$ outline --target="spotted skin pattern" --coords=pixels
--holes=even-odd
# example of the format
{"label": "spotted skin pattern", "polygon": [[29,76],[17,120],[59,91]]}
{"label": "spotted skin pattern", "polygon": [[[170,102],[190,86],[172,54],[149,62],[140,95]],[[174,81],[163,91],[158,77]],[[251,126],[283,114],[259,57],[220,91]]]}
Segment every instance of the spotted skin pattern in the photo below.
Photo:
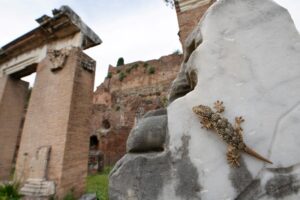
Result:
{"label": "spotted skin pattern", "polygon": [[272,162],[265,158],[260,155],[253,150],[246,146],[245,142],[244,144],[242,133],[243,131],[241,124],[245,120],[241,117],[235,117],[235,123],[234,127],[225,117],[220,114],[225,111],[225,106],[224,108],[223,102],[218,100],[214,104],[214,109],[217,111],[213,111],[213,109],[208,106],[202,105],[194,106],[192,109],[195,114],[199,117],[202,128],[206,128],[208,130],[212,130],[218,134],[228,145],[227,158],[228,163],[233,167],[239,167],[240,165],[239,160],[241,152],[244,152],[258,159],[268,163],[273,164]]}

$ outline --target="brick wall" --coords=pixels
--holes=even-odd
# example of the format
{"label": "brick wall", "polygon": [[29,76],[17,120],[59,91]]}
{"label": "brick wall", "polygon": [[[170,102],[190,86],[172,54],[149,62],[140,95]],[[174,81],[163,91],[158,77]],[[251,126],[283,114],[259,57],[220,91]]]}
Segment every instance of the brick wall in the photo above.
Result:
{"label": "brick wall", "polygon": [[175,5],[176,9],[178,22],[180,31],[179,32],[180,41],[183,47],[185,41],[187,37],[198,23],[206,11],[215,1],[216,0],[177,0],[179,1],[175,1]]}
{"label": "brick wall", "polygon": [[63,69],[52,72],[50,68],[53,65],[48,57],[41,61],[38,66],[36,80],[32,92],[25,120],[16,168],[16,176],[19,181],[24,182],[29,176],[30,168],[35,167],[30,165],[33,156],[35,156],[37,149],[42,146],[51,146],[49,165],[47,170],[48,180],[55,181],[58,197],[62,197],[73,188],[77,196],[84,192],[88,158],[88,150],[89,120],[91,112],[93,83],[95,74],[82,68],[82,60],[91,61],[95,65],[93,61],[78,49],[74,48],[70,53],[63,68]]}
{"label": "brick wall", "polygon": [[12,172],[14,156],[15,155],[18,139],[20,133],[21,123],[23,117],[24,109],[28,92],[29,83],[19,80],[7,76],[0,78],[0,180],[9,180],[11,172]]}
{"label": "brick wall", "polygon": [[[108,78],[98,87],[94,95],[94,104],[92,122],[92,128],[91,135],[96,135],[99,140],[99,144],[98,148],[103,152],[105,165],[112,165],[124,155],[126,151],[126,144],[127,138],[137,118],[148,111],[164,107],[170,85],[177,75],[182,61],[182,55],[172,54],[173,55],[164,56],[159,59],[142,62],[140,61],[117,67],[110,67],[109,72],[113,75],[110,79]],[[126,76],[121,82],[119,79],[119,75],[123,72]],[[152,66],[156,71],[152,74],[148,71]],[[105,127],[104,121],[109,121],[109,127]]]}

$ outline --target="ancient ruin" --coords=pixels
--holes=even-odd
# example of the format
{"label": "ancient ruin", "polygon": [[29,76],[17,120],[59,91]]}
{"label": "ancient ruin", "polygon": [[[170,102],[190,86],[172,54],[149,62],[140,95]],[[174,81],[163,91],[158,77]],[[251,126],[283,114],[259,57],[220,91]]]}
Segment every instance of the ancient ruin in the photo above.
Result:
{"label": "ancient ruin", "polygon": [[[139,61],[116,67],[110,66],[108,71],[108,75],[104,82],[98,87],[94,94],[94,101],[92,123],[92,130],[90,136],[91,145],[89,170],[92,172],[102,169],[103,165],[111,166],[126,153],[126,141],[131,130],[138,120],[149,110],[162,109],[167,106],[168,95],[172,82],[176,77],[180,69],[183,58],[182,54],[175,52],[174,54],[163,56],[157,60]],[[184,47],[184,42],[188,34],[190,34],[207,9],[215,0],[181,0],[175,2],[175,6],[178,19],[180,41]],[[179,87],[184,90],[191,89],[187,82],[183,82]],[[172,94],[172,96],[180,95],[180,91],[176,90],[179,94]]]}
{"label": "ancient ruin", "polygon": [[[180,71],[172,86],[170,97],[172,102],[166,109],[148,113],[140,120],[130,134],[127,143],[127,153],[115,166],[110,175],[110,200],[135,199],[152,199],[161,200],[170,199],[174,200],[193,199],[209,200],[216,199],[283,199],[296,200],[300,198],[300,173],[299,168],[300,138],[298,137],[300,125],[300,78],[300,61],[299,57],[300,47],[300,36],[287,10],[268,0],[219,0],[210,7],[201,21],[188,37],[185,43],[184,60]],[[237,116],[243,116],[245,121],[242,125],[244,142],[272,162],[273,164],[266,163],[245,154],[241,154],[239,167],[234,168],[229,165],[226,158],[227,144],[219,138],[215,131],[202,128],[198,116],[192,111],[193,107],[200,104],[211,106],[217,100],[222,100],[227,108],[223,114],[232,124]],[[223,124],[218,122],[217,126],[224,129]],[[190,88],[182,87],[188,84]]]}
{"label": "ancient ruin", "polygon": [[[167,103],[167,94],[171,84],[171,81],[175,79],[180,67],[182,60],[182,55],[177,53],[170,55],[161,57],[160,59],[143,62],[142,61],[127,64],[123,66],[115,67],[110,66],[108,74],[112,77],[107,77],[103,83],[98,87],[94,94],[94,101],[91,138],[99,139],[99,143],[96,149],[100,150],[103,153],[104,165],[112,165],[126,153],[126,142],[129,132],[137,121],[148,111],[166,107]],[[123,73],[126,77],[121,80]]]}
{"label": "ancient ruin", "polygon": [[[138,61],[119,66],[110,66],[105,81],[93,92],[96,62],[82,51],[100,44],[101,40],[80,18],[73,10],[66,6],[53,10],[53,17],[45,15],[36,20],[40,26],[0,48],[0,181],[13,180],[21,184],[20,190],[25,200],[40,199],[61,199],[71,191],[78,199],[85,191],[85,182],[88,171],[93,172],[101,171],[104,165],[115,165],[110,174],[109,190],[110,200],[165,200],[200,199],[204,200],[219,199],[285,199],[298,200],[300,196],[299,145],[300,104],[299,57],[300,37],[287,10],[269,0],[175,0],[175,6],[180,30],[178,34],[183,48],[183,54],[177,52],[148,61]],[[230,133],[243,133],[242,137],[245,143],[274,163],[266,163],[242,153],[239,159],[239,166],[232,167],[226,158],[228,145],[215,134],[216,130],[227,134],[219,134],[225,139],[236,140]],[[200,104],[212,107],[215,100],[222,100],[227,108],[222,115],[227,119],[225,128],[218,120],[206,121],[207,129],[201,127],[207,119],[202,115],[202,125],[192,108]],[[234,124],[234,118],[241,115],[246,119],[239,130],[228,130],[228,122]],[[29,91],[29,84],[20,78],[36,72],[36,78],[33,89]],[[96,194],[86,194],[81,199],[96,198]],[[208,122],[216,123],[212,131]]]}
{"label": "ancient ruin", "polygon": [[[21,183],[21,192],[29,198],[44,198],[54,195],[60,199],[68,192],[72,190],[77,197],[85,191],[85,180],[87,173],[89,142],[88,136],[90,129],[88,122],[92,111],[92,104],[95,66],[95,61],[84,53],[83,50],[100,44],[101,40],[80,18],[73,10],[66,6],[60,8],[53,10],[53,17],[44,15],[35,21],[39,23],[38,27],[2,47],[0,53],[0,137],[5,139],[0,139],[0,180],[8,180],[13,170],[14,157],[17,153],[15,173],[15,180]],[[23,118],[29,84],[19,79],[34,72],[36,72],[36,78],[24,122]],[[18,152],[17,152],[18,138],[21,138]]]}

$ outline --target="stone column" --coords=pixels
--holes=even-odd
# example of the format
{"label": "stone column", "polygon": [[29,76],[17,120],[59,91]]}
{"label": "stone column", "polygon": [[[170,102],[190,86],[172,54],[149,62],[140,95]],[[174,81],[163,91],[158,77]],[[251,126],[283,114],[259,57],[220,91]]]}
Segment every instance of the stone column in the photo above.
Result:
{"label": "stone column", "polygon": [[84,192],[87,172],[89,143],[89,120],[91,113],[94,78],[95,61],[86,55],[78,48],[72,48],[74,49],[49,52],[46,58],[39,63],[37,70],[37,75],[26,117],[23,132],[16,169],[17,179],[22,182],[30,179],[30,169],[31,163],[38,149],[43,146],[50,146],[51,150],[46,177],[47,180],[54,181],[57,189],[56,194],[60,199],[68,192],[73,190],[77,196]]}
{"label": "stone column", "polygon": [[1,78],[0,79],[0,180],[9,180],[11,172],[19,134],[20,133],[21,123],[24,113],[24,109],[28,92],[28,83],[20,80],[6,76]]}

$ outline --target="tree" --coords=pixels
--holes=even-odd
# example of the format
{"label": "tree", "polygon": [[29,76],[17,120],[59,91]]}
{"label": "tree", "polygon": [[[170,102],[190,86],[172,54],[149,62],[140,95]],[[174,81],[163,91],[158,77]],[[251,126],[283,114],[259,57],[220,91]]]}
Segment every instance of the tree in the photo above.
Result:
{"label": "tree", "polygon": [[117,62],[117,66],[125,65],[124,64],[124,58],[122,57],[120,57]]}
{"label": "tree", "polygon": [[154,74],[155,72],[155,68],[151,66],[152,67],[149,67],[147,71],[148,71],[148,74]]}

